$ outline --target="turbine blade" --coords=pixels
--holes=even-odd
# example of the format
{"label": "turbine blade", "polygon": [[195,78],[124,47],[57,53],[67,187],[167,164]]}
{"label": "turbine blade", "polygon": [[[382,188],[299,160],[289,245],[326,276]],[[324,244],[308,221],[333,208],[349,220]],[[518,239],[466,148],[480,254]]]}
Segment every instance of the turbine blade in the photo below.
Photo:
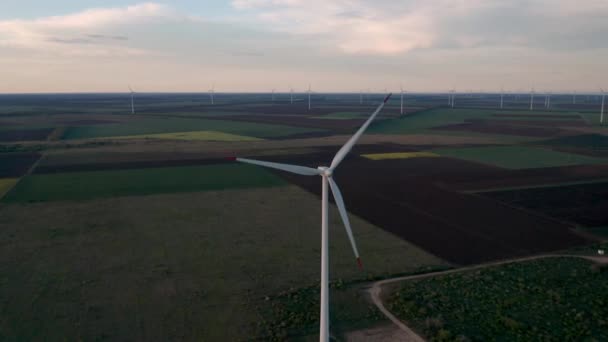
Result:
{"label": "turbine blade", "polygon": [[333,170],[337,167],[350,151],[357,141],[374,119],[377,115],[382,109],[391,96],[393,94],[388,94],[383,101],[377,108],[370,117],[359,129],[336,154],[330,166],[330,169]]}
{"label": "turbine blade", "polygon": [[289,172],[302,175],[309,176],[320,175],[321,171],[317,169],[306,167],[288,164],[284,164],[271,162],[261,161],[243,158],[235,158],[233,159],[239,162],[257,165]]}
{"label": "turbine blade", "polygon": [[347,213],[341,193],[337,184],[330,176],[328,179],[332,192],[334,198],[344,225],[353,250],[355,256],[357,260],[359,267],[362,267],[358,251],[354,237],[351,228]]}

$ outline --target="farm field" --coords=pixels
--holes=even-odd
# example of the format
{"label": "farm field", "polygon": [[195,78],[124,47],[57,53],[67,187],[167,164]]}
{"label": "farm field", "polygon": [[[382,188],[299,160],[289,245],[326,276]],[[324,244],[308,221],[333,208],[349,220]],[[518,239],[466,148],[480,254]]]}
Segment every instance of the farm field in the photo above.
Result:
{"label": "farm field", "polygon": [[518,189],[507,191],[488,192],[483,195],[512,205],[543,213],[548,216],[555,217],[587,227],[597,227],[608,226],[608,183],[604,182],[600,183],[588,183],[524,189]]}
{"label": "farm field", "polygon": [[114,139],[159,139],[182,140],[192,140],[215,141],[258,141],[262,139],[213,131],[192,131],[190,132],[168,133],[150,134],[126,136],[111,137]]}
{"label": "farm field", "polygon": [[37,153],[0,153],[0,178],[6,178],[18,177],[22,175],[27,172],[32,165],[39,159],[40,159],[41,155]]}
{"label": "farm field", "polygon": [[[136,94],[137,112],[131,116],[129,94],[0,95],[0,133],[15,137],[0,144],[0,188],[19,182],[0,202],[0,292],[4,294],[0,308],[0,340],[190,340],[219,341],[318,340],[320,183],[318,177],[303,177],[234,162],[226,158],[236,156],[311,166],[327,165],[385,95],[365,94],[362,105],[358,94],[313,94],[310,111],[304,93],[294,94],[294,105],[289,104],[289,94],[240,94],[217,93],[214,106],[206,94],[144,94]],[[528,111],[525,97],[508,97],[505,110],[497,110],[497,94],[467,94],[457,100],[457,109],[447,108],[445,94],[406,94],[406,116],[400,116],[399,96],[394,96],[334,175],[341,189],[363,260],[364,270],[358,270],[337,211],[330,202],[330,325],[337,340],[391,324],[365,297],[371,281],[558,251],[596,253],[606,229],[605,189],[608,160],[604,142],[608,131],[588,120],[600,106],[592,99],[575,107],[568,104],[571,98],[556,96],[553,109]],[[22,132],[43,132],[38,140],[28,141]],[[529,268],[533,280],[549,268]]]}
{"label": "farm field", "polygon": [[[0,320],[0,331],[3,340],[54,340],[141,339],[232,340],[268,339],[274,334],[315,333],[317,329],[316,317],[296,325],[298,331],[287,331],[276,321],[273,309],[285,301],[280,293],[303,291],[318,284],[320,210],[318,198],[292,185],[261,189],[244,189],[101,199],[24,204],[1,204],[0,257],[0,293],[5,294],[0,309],[6,319]],[[331,279],[346,286],[354,281],[419,271],[429,267],[446,267],[443,261],[351,214],[351,220],[365,268],[358,269],[336,208],[330,206],[330,259]],[[336,327],[344,323],[351,328],[366,324],[371,307],[356,291],[348,292],[332,287],[330,296]],[[317,315],[318,309],[306,308]]]}
{"label": "farm field", "polygon": [[[437,184],[451,180],[477,179],[477,175],[487,171],[496,174],[493,168],[446,158],[422,158],[371,160],[353,155],[342,162],[344,169],[353,170],[347,173],[340,170],[335,171],[335,179],[340,186],[350,212],[404,239],[413,243],[454,264],[469,264],[562,249],[587,243],[585,239],[573,233],[570,225],[544,217],[505,206],[499,202],[451,190]],[[328,149],[324,152],[309,155],[264,157],[266,160],[288,163],[298,163],[310,166],[321,165],[332,157],[333,151]],[[285,179],[315,194],[320,195],[319,179],[275,172]],[[354,154],[366,153],[365,149],[354,150]],[[370,177],[370,175],[381,175],[381,177]]]}
{"label": "farm field", "polygon": [[107,197],[137,195],[146,195],[158,193],[187,192],[206,190],[221,190],[225,189],[282,186],[285,182],[265,170],[246,165],[238,164],[227,165],[219,164],[215,165],[192,166],[100,171],[47,174],[38,174],[25,177],[3,200],[7,202],[33,202],[67,200],[83,200],[101,197]]}
{"label": "farm field", "polygon": [[201,119],[173,118],[145,118],[121,124],[96,125],[86,126],[70,127],[66,132],[63,138],[68,140],[73,139],[78,139],[140,135],[150,134],[184,132],[189,132],[195,130],[204,130],[217,131],[231,134],[263,138],[285,136],[302,133],[308,133],[315,130],[278,125],[274,125],[255,123],[241,123],[229,121]]}
{"label": "farm field", "polygon": [[403,282],[390,298],[390,309],[402,319],[408,322],[430,339],[484,341],[492,340],[499,336],[505,340],[608,340],[606,316],[608,312],[605,303],[608,290],[608,275],[605,264],[602,268],[590,261],[577,258],[547,258],[481,269],[472,271]]}
{"label": "farm field", "polygon": [[575,165],[602,164],[608,164],[608,159],[599,158],[539,148],[523,146],[498,146],[492,147],[455,148],[439,149],[432,150],[435,153],[444,156],[468,160],[510,169],[542,168]]}

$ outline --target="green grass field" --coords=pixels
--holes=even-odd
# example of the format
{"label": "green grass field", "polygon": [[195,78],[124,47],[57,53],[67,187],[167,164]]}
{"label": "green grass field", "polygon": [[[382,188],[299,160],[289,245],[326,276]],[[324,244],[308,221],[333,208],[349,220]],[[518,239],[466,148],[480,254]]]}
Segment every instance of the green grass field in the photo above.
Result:
{"label": "green grass field", "polygon": [[97,125],[70,127],[66,132],[63,139],[79,139],[109,137],[127,136],[166,133],[187,132],[198,130],[205,131],[214,131],[250,137],[263,138],[285,136],[293,134],[318,131],[319,130],[287,126],[229,121],[197,119],[179,118],[143,118],[141,119],[119,124]]}
{"label": "green grass field", "polygon": [[549,258],[488,268],[481,270],[404,282],[398,291],[390,297],[390,310],[400,318],[407,321],[432,340],[444,341],[453,340],[486,341],[496,340],[513,341],[551,340],[572,341],[602,341],[608,339],[608,308],[606,304],[608,289],[608,274],[606,266],[599,268],[589,261],[576,258]]}
{"label": "green grass field", "polygon": [[6,202],[29,202],[67,200],[85,200],[102,197],[126,196],[131,195],[146,195],[160,193],[186,192],[243,188],[282,186],[286,184],[283,180],[262,168],[241,164],[224,164],[218,165],[137,169],[85,172],[33,175],[27,176],[2,200]]}
{"label": "green grass field", "polygon": [[548,149],[520,146],[502,146],[498,147],[451,148],[436,149],[431,152],[444,156],[457,158],[496,166],[509,169],[516,169],[537,168],[589,164],[603,164],[608,163],[608,160],[569,153],[553,151]]}
{"label": "green grass field", "polygon": [[[294,186],[98,199],[89,201],[18,204],[1,204],[0,217],[0,291],[3,295],[0,304],[0,340],[181,340],[218,341],[271,340],[271,336],[282,336],[285,328],[272,313],[277,306],[276,297],[318,285],[320,257],[319,225],[320,219],[320,203],[317,197]],[[350,217],[364,264],[364,270],[358,269],[336,208],[330,204],[330,274],[333,282],[342,279],[345,283],[380,276],[411,272],[428,267],[446,265],[443,261],[354,216]],[[367,321],[366,314],[372,306],[357,290],[354,295],[333,287],[330,294],[333,327],[342,326],[341,316],[352,329]],[[312,323],[304,321],[289,327],[315,334],[317,329],[316,316]],[[318,308],[307,308],[307,312],[318,314]]]}

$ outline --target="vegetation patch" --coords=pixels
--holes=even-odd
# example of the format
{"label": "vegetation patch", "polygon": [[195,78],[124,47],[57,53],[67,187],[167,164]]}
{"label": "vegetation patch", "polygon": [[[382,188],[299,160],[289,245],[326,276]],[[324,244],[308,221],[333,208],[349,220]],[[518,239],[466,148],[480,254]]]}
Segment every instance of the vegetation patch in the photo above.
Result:
{"label": "vegetation patch", "polygon": [[133,195],[146,195],[158,193],[191,192],[198,191],[281,186],[286,184],[283,180],[261,168],[249,165],[237,164],[221,164],[217,165],[155,168],[85,172],[31,175],[24,178],[3,200],[9,202],[30,202],[64,200],[82,200],[103,197],[109,197]]}
{"label": "vegetation patch", "polygon": [[166,118],[154,117],[147,117],[123,123],[116,124],[81,126],[70,127],[64,135],[64,139],[78,139],[127,136],[165,133],[190,132],[198,130],[203,131],[211,131],[250,137],[266,138],[269,137],[277,137],[308,132],[308,129],[289,126],[258,123],[186,118],[180,118],[170,117]]}
{"label": "vegetation patch", "polygon": [[0,199],[17,183],[18,179],[16,178],[0,178]]}
{"label": "vegetation patch", "polygon": [[410,323],[430,339],[439,341],[456,340],[486,341],[495,340],[498,335],[505,341],[522,340],[566,340],[575,341],[608,339],[608,296],[608,269],[583,259],[575,258],[547,258],[538,260],[493,267],[479,270],[405,282],[390,298],[389,309],[400,318]]}
{"label": "vegetation patch", "polygon": [[151,134],[137,135],[113,137],[113,139],[158,139],[181,140],[191,140],[214,141],[261,141],[262,139],[251,137],[214,131],[192,131],[190,132],[181,132],[167,133]]}
{"label": "vegetation patch", "polygon": [[537,168],[593,164],[604,164],[608,163],[608,159],[598,158],[540,148],[521,146],[497,146],[491,147],[455,148],[436,149],[432,151],[442,156],[452,157],[496,166],[509,169],[520,169]]}
{"label": "vegetation patch", "polygon": [[362,154],[361,156],[368,159],[374,160],[397,159],[419,158],[424,157],[431,158],[436,157],[440,157],[439,155],[431,152],[395,152],[393,153],[389,153],[367,154]]}
{"label": "vegetation patch", "polygon": [[[21,204],[3,204],[0,213],[0,271],[0,293],[5,294],[0,303],[2,340],[122,340],[269,341],[263,322],[276,326],[275,318],[295,315],[284,323],[292,332],[305,331],[312,325],[317,333],[318,308],[307,305],[318,300],[320,203],[318,198],[294,186],[98,199],[87,201],[63,201]],[[355,216],[350,217],[364,263],[363,271],[357,267],[337,209],[330,204],[330,275],[335,284],[330,291],[332,327],[336,328],[365,319],[370,304],[352,281],[409,272],[447,264],[441,260]],[[338,288],[340,283],[351,285]]]}

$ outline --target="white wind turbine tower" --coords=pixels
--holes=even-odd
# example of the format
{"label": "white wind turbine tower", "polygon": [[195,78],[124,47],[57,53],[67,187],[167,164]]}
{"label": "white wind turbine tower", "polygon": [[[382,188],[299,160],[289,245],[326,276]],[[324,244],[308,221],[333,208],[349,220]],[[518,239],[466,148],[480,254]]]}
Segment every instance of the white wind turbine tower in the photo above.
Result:
{"label": "white wind turbine tower", "polygon": [[211,90],[210,88],[209,92],[210,97],[211,105],[214,105],[214,99],[215,85],[213,83]]}
{"label": "white wind turbine tower", "polygon": [[135,114],[135,110],[134,99],[135,93],[129,85],[128,89],[129,87],[131,98],[131,113],[134,114]]}
{"label": "white wind turbine tower", "polygon": [[336,204],[343,222],[359,267],[361,267],[361,264],[355,240],[352,233],[348,216],[341,193],[337,184],[332,178],[333,173],[355,144],[389,99],[392,94],[388,94],[382,102],[368,119],[335,155],[329,167],[321,166],[315,169],[313,168],[287,164],[275,163],[242,158],[235,158],[236,161],[246,163],[267,167],[306,176],[322,176],[322,191],[321,254],[321,258],[320,333],[320,342],[329,342],[329,290],[328,286],[329,282],[328,245],[328,184],[331,189]]}
{"label": "white wind turbine tower", "polygon": [[530,98],[530,111],[534,110],[533,109],[534,99],[534,92],[535,94],[534,88],[531,89]]}

